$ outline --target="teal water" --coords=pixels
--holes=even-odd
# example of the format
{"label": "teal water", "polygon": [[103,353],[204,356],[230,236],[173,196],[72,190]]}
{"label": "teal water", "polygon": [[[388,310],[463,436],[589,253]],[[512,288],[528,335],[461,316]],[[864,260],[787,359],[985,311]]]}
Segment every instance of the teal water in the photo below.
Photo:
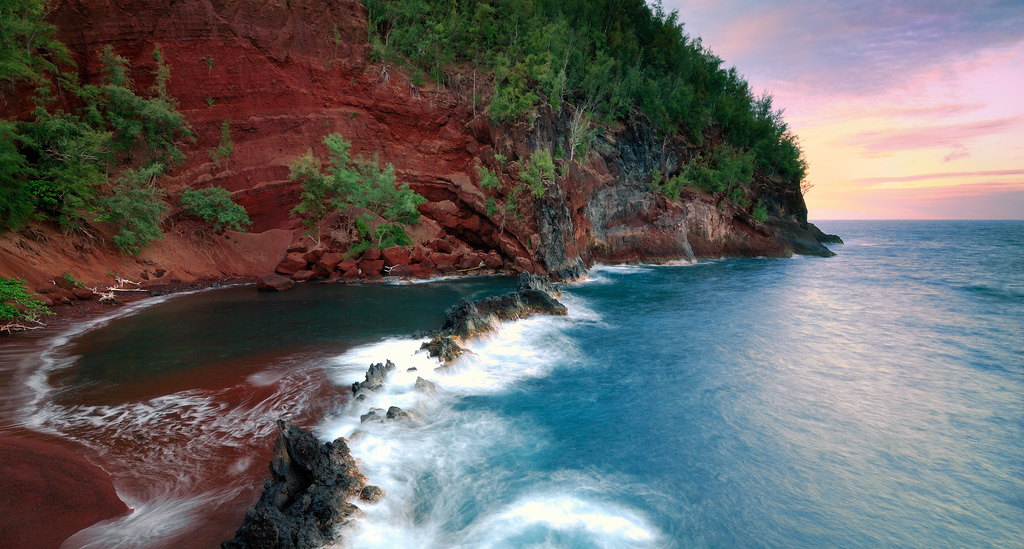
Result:
{"label": "teal water", "polygon": [[[139,510],[130,518],[81,533],[72,547],[207,547],[229,535],[257,494],[277,416],[292,417],[327,439],[345,435],[369,480],[388,491],[382,503],[362,506],[366,512],[351,543],[359,547],[1023,547],[1024,509],[1024,222],[832,222],[818,225],[845,238],[835,258],[732,259],[680,265],[599,267],[588,282],[566,287],[567,318],[534,318],[504,325],[496,336],[472,343],[472,354],[450,371],[436,371],[408,333],[440,326],[442,309],[459,298],[501,293],[514,283],[500,278],[401,286],[312,286],[270,297],[242,288],[180,297],[85,331],[42,356],[42,368],[24,381],[33,396],[23,410],[25,424],[79,441],[102,454],[123,496]],[[373,362],[390,358],[398,365],[385,392],[359,403],[345,401],[346,388]],[[408,424],[360,424],[367,407],[392,405],[415,412],[420,418]],[[436,396],[411,389],[419,376],[438,383]]]}

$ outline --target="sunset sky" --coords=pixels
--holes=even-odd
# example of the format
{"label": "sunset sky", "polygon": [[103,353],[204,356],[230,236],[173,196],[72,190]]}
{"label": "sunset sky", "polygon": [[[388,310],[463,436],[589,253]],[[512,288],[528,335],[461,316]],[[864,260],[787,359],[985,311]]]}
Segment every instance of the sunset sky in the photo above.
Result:
{"label": "sunset sky", "polygon": [[809,180],[814,186],[807,196],[811,219],[1024,219],[1024,0],[993,1],[771,0],[664,0],[665,11],[678,10],[686,34],[702,37],[703,44],[746,77],[757,94],[767,89],[799,138],[810,165]]}

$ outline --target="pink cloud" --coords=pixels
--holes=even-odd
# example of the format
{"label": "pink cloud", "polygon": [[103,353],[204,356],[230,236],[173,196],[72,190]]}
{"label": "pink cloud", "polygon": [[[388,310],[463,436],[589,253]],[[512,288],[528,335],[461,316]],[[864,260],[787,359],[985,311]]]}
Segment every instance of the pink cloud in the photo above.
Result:
{"label": "pink cloud", "polygon": [[1024,175],[1024,169],[1017,169],[1013,170],[1000,170],[984,171],[962,172],[949,172],[922,174],[909,176],[891,177],[877,177],[856,179],[850,181],[863,185],[874,185],[886,183],[912,182],[942,179],[975,177],[973,178],[990,178],[1012,176]]}
{"label": "pink cloud", "polygon": [[970,157],[971,155],[970,151],[963,145],[959,143],[953,144],[953,150],[949,154],[945,155],[943,159],[946,163],[960,159]]}
{"label": "pink cloud", "polygon": [[865,156],[883,156],[899,151],[954,146],[967,139],[1002,133],[1024,126],[1024,115],[1007,118],[956,124],[866,132],[857,133],[845,139],[847,144],[861,149]]}

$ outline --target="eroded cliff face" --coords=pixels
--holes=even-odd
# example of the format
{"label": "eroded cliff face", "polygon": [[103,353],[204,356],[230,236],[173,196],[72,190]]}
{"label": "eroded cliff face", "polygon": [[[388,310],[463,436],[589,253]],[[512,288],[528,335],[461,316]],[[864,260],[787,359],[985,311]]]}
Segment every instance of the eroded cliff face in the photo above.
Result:
{"label": "eroded cliff face", "polygon": [[[205,249],[223,256],[219,261],[190,259],[200,246],[180,228],[172,212],[167,237],[135,259],[104,252],[77,253],[60,238],[84,238],[48,232],[37,245],[51,250],[29,268],[19,267],[19,239],[32,243],[24,234],[4,236],[0,275],[45,279],[61,272],[82,272],[75,264],[90,263],[87,276],[99,275],[112,264],[130,278],[148,267],[174,272],[183,280],[270,272],[292,242],[303,239],[291,212],[301,190],[288,180],[289,164],[311,148],[325,158],[322,137],[336,131],[352,142],[352,154],[394,164],[397,176],[430,201],[421,207],[424,220],[410,231],[416,243],[409,256],[427,259],[438,241],[455,266],[482,256],[500,257],[488,270],[548,272],[562,278],[574,278],[595,261],[627,261],[744,255],[829,254],[806,232],[806,212],[800,192],[772,181],[758,181],[757,192],[780,213],[766,226],[729,207],[720,208],[699,192],[688,192],[676,204],[646,190],[653,169],[672,172],[696,152],[680,140],[660,143],[647,121],[637,114],[618,127],[600,130],[584,163],[559,162],[566,175],[547,185],[539,198],[523,192],[512,212],[502,207],[513,194],[523,162],[537,149],[563,147],[569,114],[541,112],[530,125],[498,126],[471,108],[464,90],[416,85],[396,67],[371,63],[366,11],[357,0],[59,0],[51,17],[61,30],[60,37],[75,54],[82,81],[93,81],[100,74],[97,53],[108,43],[131,62],[138,88],[145,89],[151,82],[153,45],[159,43],[172,70],[169,90],[196,133],[197,141],[182,145],[188,160],[174,168],[162,183],[173,200],[184,187],[224,186],[254,221],[249,235],[232,234]],[[213,163],[208,151],[217,148],[225,120],[229,120],[235,150],[225,163]],[[481,190],[477,165],[495,170],[503,186],[496,191]],[[251,257],[261,245],[259,261]],[[487,207],[490,198],[500,207]]]}

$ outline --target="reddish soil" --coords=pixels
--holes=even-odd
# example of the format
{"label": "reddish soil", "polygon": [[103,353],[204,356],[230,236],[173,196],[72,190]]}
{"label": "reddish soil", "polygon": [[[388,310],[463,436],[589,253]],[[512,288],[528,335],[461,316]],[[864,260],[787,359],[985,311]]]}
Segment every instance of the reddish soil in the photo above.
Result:
{"label": "reddish soil", "polygon": [[78,531],[100,521],[119,517],[128,513],[129,509],[118,497],[108,474],[76,452],[60,445],[18,437],[0,436],[0,511],[0,548],[58,548],[63,541]]}

